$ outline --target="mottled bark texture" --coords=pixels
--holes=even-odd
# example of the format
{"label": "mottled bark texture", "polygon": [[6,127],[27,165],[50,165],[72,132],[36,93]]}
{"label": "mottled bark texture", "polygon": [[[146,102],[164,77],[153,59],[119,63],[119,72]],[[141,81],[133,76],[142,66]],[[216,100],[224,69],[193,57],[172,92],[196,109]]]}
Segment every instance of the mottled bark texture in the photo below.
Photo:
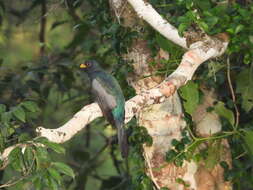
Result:
{"label": "mottled bark texture", "polygon": [[[171,143],[172,139],[181,140],[181,132],[185,127],[186,125],[183,118],[181,103],[177,93],[175,93],[162,103],[157,103],[146,107],[139,113],[137,117],[139,125],[145,127],[152,138],[153,142],[152,146],[144,146],[144,155],[147,169],[147,173],[151,178],[158,189],[162,187],[167,187],[171,189],[184,189],[184,186],[176,182],[176,178],[181,178],[192,184],[190,181],[194,181],[194,173],[190,173],[197,170],[194,163],[185,163],[183,167],[177,167],[173,164],[170,164],[165,161],[166,152],[171,148]],[[147,90],[153,88],[165,79],[160,76],[158,77],[153,75],[158,66],[159,68],[159,64],[155,67],[151,67],[148,63],[152,61],[156,61],[159,63],[159,59],[161,56],[165,56],[163,51],[159,52],[163,55],[159,55],[153,59],[145,41],[140,39],[133,43],[132,47],[129,48],[129,53],[123,57],[133,64],[134,71],[129,75],[128,80],[131,85],[136,89],[136,93],[140,93],[143,89]],[[192,168],[190,171],[188,167]]]}
{"label": "mottled bark texture", "polygon": [[[205,168],[205,163],[185,162],[182,167],[177,167],[173,164],[170,164],[165,161],[166,152],[172,148],[171,143],[172,139],[180,140],[182,131],[186,126],[183,116],[182,108],[180,100],[176,92],[162,103],[157,103],[146,107],[139,113],[137,117],[139,125],[145,127],[153,140],[152,146],[148,146],[144,145],[144,156],[146,164],[146,172],[151,178],[157,188],[166,187],[175,190],[207,190],[211,189],[216,190],[231,189],[231,185],[223,180],[223,169],[218,165],[211,169]],[[168,53],[160,50],[155,58],[151,58],[151,53],[146,41],[142,39],[139,39],[134,41],[127,54],[122,56],[130,63],[132,63],[134,70],[128,77],[129,84],[135,89],[137,94],[144,90],[150,89],[160,84],[165,78],[160,76],[155,76],[155,72],[159,67],[159,60],[162,58],[169,59]],[[194,115],[193,119],[197,126],[196,131],[199,136],[207,137],[221,130],[221,126],[219,118],[217,114],[207,112],[206,109],[212,105],[215,99],[213,91],[205,90],[205,97],[202,105],[199,106]],[[111,5],[115,13],[122,13],[115,16],[122,17],[121,24],[127,27],[145,27],[142,21],[137,16],[130,6],[121,1],[121,3],[114,7],[112,2]],[[222,151],[219,160],[227,161],[230,165],[231,161],[228,143],[224,140],[220,144]],[[189,186],[185,186],[176,182],[176,178],[181,178]],[[154,60],[158,63],[155,67],[148,64]],[[202,148],[206,148],[210,144],[206,143]]]}
{"label": "mottled bark texture", "polygon": [[[198,162],[198,169],[195,175],[196,182],[197,186],[197,190],[232,190],[232,185],[230,182],[224,181],[224,169],[220,166],[219,162],[224,161],[231,167],[232,160],[231,157],[230,148],[228,143],[226,139],[219,140],[214,143],[210,141],[205,142],[200,148],[200,150],[208,147],[208,148],[216,146],[216,150],[214,158],[218,163],[214,166],[210,168],[207,166],[205,162]],[[200,137],[208,137],[212,135],[221,131],[221,125],[219,117],[214,110],[207,112],[207,109],[214,106],[215,101],[217,101],[215,94],[214,89],[207,89],[203,86],[201,89],[204,95],[203,104],[199,105],[193,115],[193,120],[196,126],[196,134]]]}
{"label": "mottled bark texture", "polygon": [[[140,126],[144,126],[153,140],[152,146],[144,146],[144,156],[147,168],[147,173],[151,178],[158,189],[162,187],[167,187],[171,189],[184,189],[183,185],[177,183],[175,179],[180,178],[192,181],[194,177],[194,173],[188,173],[189,167],[195,168],[191,172],[196,170],[195,164],[186,164],[182,167],[177,167],[173,164],[168,164],[165,160],[165,154],[171,147],[171,143],[172,139],[181,139],[181,131],[186,125],[182,117],[183,115],[180,100],[176,92],[175,94],[171,96],[164,102],[145,107],[138,115],[138,121]],[[159,68],[159,61],[161,58],[168,59],[169,57],[168,53],[160,50],[155,58],[151,58],[151,53],[146,41],[142,39],[139,39],[134,41],[127,54],[122,56],[133,66],[133,73],[130,73],[127,80],[131,86],[135,89],[137,94],[144,90],[150,89],[160,84],[165,78],[165,77],[155,75],[155,71]],[[132,27],[136,27],[137,22],[140,27],[144,27],[142,22],[133,11],[131,7],[125,6],[123,11],[114,11],[117,12],[122,12],[123,20],[121,21],[124,26]],[[155,60],[158,64],[152,67],[149,63]],[[134,24],[128,21],[128,15],[130,20],[134,20]]]}

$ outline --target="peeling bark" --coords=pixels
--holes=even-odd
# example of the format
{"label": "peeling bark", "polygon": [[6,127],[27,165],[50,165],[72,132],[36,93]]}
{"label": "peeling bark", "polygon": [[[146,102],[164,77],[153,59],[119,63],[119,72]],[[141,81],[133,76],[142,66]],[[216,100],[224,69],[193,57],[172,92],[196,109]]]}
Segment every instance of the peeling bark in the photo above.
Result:
{"label": "peeling bark", "polygon": [[[202,86],[202,90],[204,94],[204,99],[202,104],[198,106],[192,117],[194,122],[196,125],[196,132],[199,137],[208,137],[221,131],[221,125],[219,117],[215,112],[216,111],[207,112],[208,108],[213,106],[216,99],[215,93],[213,89],[208,90],[203,87]],[[208,168],[203,161],[198,164],[198,169],[194,176],[196,180],[197,186],[197,190],[232,190],[232,184],[224,180],[223,173],[224,175],[224,170],[219,163],[212,168]],[[219,162],[224,161],[231,167],[232,163],[230,148],[228,143],[226,139],[222,139],[220,145],[220,151],[217,158]],[[206,148],[212,146],[211,142],[207,142],[199,149]]]}
{"label": "peeling bark", "polygon": [[153,138],[153,143],[151,147],[144,145],[144,156],[147,163],[148,173],[151,178],[158,188],[165,187],[176,189],[180,189],[181,184],[180,186],[176,181],[177,178],[182,178],[187,172],[187,163],[182,167],[177,167],[173,164],[166,162],[165,158],[166,152],[172,148],[171,142],[174,138],[180,141],[181,137],[181,131],[185,128],[186,124],[183,119],[183,115],[180,100],[176,92],[174,95],[166,99],[166,101],[160,104],[156,104],[149,106],[142,110],[138,117],[139,125],[143,126],[147,129],[149,134]]}
{"label": "peeling bark", "polygon": [[[166,152],[172,148],[171,142],[173,138],[179,140],[182,138],[181,131],[185,128],[186,124],[183,118],[183,114],[180,100],[177,93],[173,93],[161,103],[158,102],[148,106],[147,105],[137,114],[138,124],[146,128],[153,141],[152,146],[143,145],[144,151],[144,156],[148,174],[158,189],[162,187],[167,187],[174,190],[184,189],[183,185],[176,182],[176,178],[182,178],[194,189],[195,185],[194,182],[194,172],[197,170],[196,163],[185,163],[183,167],[177,167],[173,164],[166,162],[165,158]],[[142,89],[148,90],[160,84],[164,79],[164,77],[154,77],[153,74],[161,65],[157,64],[156,68],[150,66],[148,62],[155,61],[159,63],[159,58],[162,56],[168,58],[170,57],[161,50],[158,56],[154,58],[151,57],[151,53],[145,40],[137,39],[129,49],[128,54],[123,56],[133,65],[134,71],[129,75],[128,80],[135,90],[138,95],[144,90]],[[143,77],[148,76],[150,77]]]}
{"label": "peeling bark", "polygon": [[[147,90],[160,84],[160,91],[168,97],[165,102],[144,107],[138,115],[138,121],[140,126],[144,126],[147,130],[153,141],[152,146],[144,146],[144,156],[147,168],[147,172],[158,189],[165,187],[175,190],[191,189],[200,190],[212,189],[216,190],[231,189],[231,184],[223,180],[223,169],[219,164],[211,170],[207,169],[204,163],[184,162],[183,167],[177,167],[173,164],[165,162],[165,158],[166,152],[172,148],[171,143],[172,139],[181,140],[181,132],[186,126],[183,117],[180,100],[177,95],[176,90],[190,80],[198,67],[205,61],[213,57],[221,55],[226,48],[228,39],[223,38],[220,40],[204,35],[199,39],[194,38],[200,36],[196,34],[187,36],[187,46],[191,49],[185,53],[179,67],[169,76],[165,82],[161,83],[162,77],[157,79],[150,77],[144,78],[142,77],[152,75],[153,71],[148,64],[152,60],[145,41],[139,39],[130,49],[128,54],[124,58],[133,62],[134,72],[128,78],[129,83],[135,88],[137,94],[141,93],[143,89]],[[221,124],[218,115],[214,113],[209,113],[205,110],[214,103],[213,91],[206,96],[203,104],[198,107],[193,118],[197,126],[196,130],[199,135],[206,137],[221,131]],[[145,20],[170,40],[161,27],[161,25],[168,29],[175,30],[169,25],[155,14],[151,17],[152,11],[152,7],[146,2],[132,0],[128,0],[136,11],[139,17]],[[231,160],[228,143],[224,140],[220,145],[225,149],[224,154],[220,156],[220,161],[223,160],[231,164]],[[181,178],[189,187],[176,183],[176,178]],[[180,45],[185,48],[184,39],[180,43],[174,35],[175,41]]]}

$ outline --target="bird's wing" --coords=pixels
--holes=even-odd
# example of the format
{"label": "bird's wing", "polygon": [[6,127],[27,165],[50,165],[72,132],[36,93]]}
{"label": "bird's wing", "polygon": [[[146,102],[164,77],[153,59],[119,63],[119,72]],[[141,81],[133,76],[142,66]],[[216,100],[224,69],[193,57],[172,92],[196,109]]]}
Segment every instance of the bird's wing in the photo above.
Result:
{"label": "bird's wing", "polygon": [[95,80],[92,80],[92,90],[96,100],[100,108],[103,113],[103,114],[106,118],[111,124],[115,122],[114,121],[112,114],[112,111],[117,105],[115,97],[108,92],[106,91],[106,87],[101,85],[101,84],[97,79],[93,79]]}
{"label": "bird's wing", "polygon": [[[121,153],[123,157],[127,157],[128,151],[127,135],[126,134],[124,128],[124,121],[125,111],[124,106],[125,104],[124,97],[120,88],[120,87],[115,79],[109,76],[106,76],[101,74],[99,78],[96,78],[92,80],[92,90],[96,100],[104,116],[109,122],[112,126],[117,127],[118,139],[120,145]],[[119,96],[119,97],[118,101],[116,100],[117,96]]]}

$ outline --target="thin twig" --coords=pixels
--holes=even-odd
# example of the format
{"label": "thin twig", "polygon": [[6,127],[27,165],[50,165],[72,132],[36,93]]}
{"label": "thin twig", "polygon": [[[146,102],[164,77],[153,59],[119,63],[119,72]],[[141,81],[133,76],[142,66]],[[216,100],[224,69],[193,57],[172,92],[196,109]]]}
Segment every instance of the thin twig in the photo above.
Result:
{"label": "thin twig", "polygon": [[39,36],[40,46],[40,56],[44,56],[45,54],[45,40],[46,24],[47,18],[44,16],[47,12],[46,0],[43,0],[41,4],[41,15],[40,30]]}
{"label": "thin twig", "polygon": [[234,158],[234,160],[236,160],[242,157],[247,154],[247,151],[244,152]]}
{"label": "thin twig", "polygon": [[230,71],[230,60],[228,56],[227,58],[227,77],[230,90],[232,98],[232,99],[234,106],[236,114],[236,117],[235,128],[237,128],[239,124],[239,118],[240,114],[238,110],[238,108],[236,102],[236,98],[232,84],[231,80]]}
{"label": "thin twig", "polygon": [[[33,167],[35,162],[35,157],[32,162],[30,167],[28,168],[27,169],[27,174],[22,177],[18,179],[10,180],[6,183],[2,185],[0,185],[0,189],[2,188],[9,187],[15,185],[21,181],[27,178],[32,170]],[[35,153],[33,149],[33,153],[35,156]],[[23,162],[25,162],[24,160]]]}
{"label": "thin twig", "polygon": [[34,22],[37,23],[41,21],[42,17],[48,17],[51,13],[55,13],[58,8],[59,8],[62,3],[55,3],[51,5],[48,11],[45,12],[45,14],[41,15],[37,18],[36,18]]}
{"label": "thin twig", "polygon": [[120,187],[128,180],[126,179],[122,179],[124,180],[120,180],[122,181],[115,186],[110,189],[111,190],[116,190],[120,188],[118,187]]}
{"label": "thin twig", "polygon": [[2,185],[0,185],[0,189],[3,188],[12,186],[16,184],[26,178],[24,177],[21,178],[17,180],[18,179],[10,180],[6,183]]}
{"label": "thin twig", "polygon": [[147,167],[149,171],[150,177],[152,180],[154,184],[157,189],[160,189],[160,187],[158,183],[157,182],[156,178],[154,177],[153,170],[152,168],[150,159],[146,151],[144,150],[143,156],[144,156],[147,166]]}
{"label": "thin twig", "polygon": [[120,166],[119,162],[116,157],[114,150],[114,147],[112,146],[110,151],[110,155],[114,165],[119,175],[122,174],[121,169],[120,171]]}
{"label": "thin twig", "polygon": [[90,125],[88,124],[86,128],[87,128],[86,131],[86,140],[85,145],[87,149],[90,145],[91,133]]}

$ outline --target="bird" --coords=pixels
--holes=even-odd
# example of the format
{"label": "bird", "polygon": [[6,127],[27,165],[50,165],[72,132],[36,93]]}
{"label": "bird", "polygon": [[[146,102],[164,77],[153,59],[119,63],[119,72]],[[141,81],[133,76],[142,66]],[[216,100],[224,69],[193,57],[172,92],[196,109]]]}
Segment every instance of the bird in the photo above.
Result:
{"label": "bird", "polygon": [[108,122],[114,127],[116,127],[117,131],[118,142],[119,144],[122,157],[125,158],[128,156],[128,148],[127,135],[124,127],[125,113],[125,99],[123,93],[119,84],[117,80],[110,74],[106,72],[102,69],[97,61],[93,60],[88,60],[81,64],[79,68],[87,73],[91,83],[91,92],[95,100],[98,104],[101,110],[103,115]]}

